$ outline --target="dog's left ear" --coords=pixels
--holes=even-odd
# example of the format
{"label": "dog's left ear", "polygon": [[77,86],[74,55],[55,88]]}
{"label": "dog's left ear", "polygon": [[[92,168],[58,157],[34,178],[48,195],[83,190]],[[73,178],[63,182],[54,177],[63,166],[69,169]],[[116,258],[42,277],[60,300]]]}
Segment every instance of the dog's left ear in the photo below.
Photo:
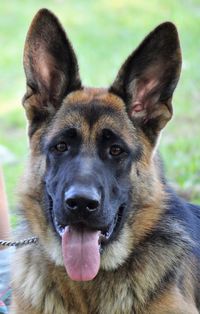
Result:
{"label": "dog's left ear", "polygon": [[127,111],[130,118],[137,127],[141,127],[153,145],[156,140],[158,134],[172,116],[172,105],[171,101],[173,92],[177,84],[180,75],[181,63],[181,55],[179,41],[176,28],[171,22],[167,22],[160,25],[146,37],[139,47],[131,54],[121,68],[116,79],[110,89],[110,91],[118,95],[123,99],[127,107]]}

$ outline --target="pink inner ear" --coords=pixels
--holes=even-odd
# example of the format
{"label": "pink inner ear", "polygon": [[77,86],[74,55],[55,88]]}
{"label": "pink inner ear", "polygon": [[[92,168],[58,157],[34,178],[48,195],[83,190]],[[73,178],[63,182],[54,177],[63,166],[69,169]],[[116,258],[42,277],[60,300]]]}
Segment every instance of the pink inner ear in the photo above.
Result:
{"label": "pink inner ear", "polygon": [[50,87],[51,79],[51,72],[54,68],[54,61],[52,57],[46,52],[41,48],[39,52],[39,54],[37,60],[35,60],[37,71],[38,74],[40,78],[44,85],[48,88]]}
{"label": "pink inner ear", "polygon": [[133,103],[132,109],[132,113],[135,112],[136,112],[136,113],[141,111],[144,110],[144,106],[141,102],[137,101]]}
{"label": "pink inner ear", "polygon": [[149,78],[151,79],[144,78],[143,79],[139,79],[135,80],[134,85],[134,90],[133,95],[134,93],[133,102],[131,108],[131,116],[135,116],[134,115],[143,111],[144,111],[144,115],[146,114],[146,110],[150,105],[156,101],[152,95],[152,91],[155,90],[159,83],[157,79]]}

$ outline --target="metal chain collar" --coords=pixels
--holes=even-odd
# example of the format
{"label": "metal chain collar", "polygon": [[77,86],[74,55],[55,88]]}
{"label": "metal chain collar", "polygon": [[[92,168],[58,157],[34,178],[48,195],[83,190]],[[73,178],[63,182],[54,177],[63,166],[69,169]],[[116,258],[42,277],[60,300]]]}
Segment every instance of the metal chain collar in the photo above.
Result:
{"label": "metal chain collar", "polygon": [[31,244],[34,244],[38,242],[38,237],[29,237],[31,238],[22,239],[24,240],[14,241],[10,241],[0,240],[0,246],[14,247],[18,247]]}

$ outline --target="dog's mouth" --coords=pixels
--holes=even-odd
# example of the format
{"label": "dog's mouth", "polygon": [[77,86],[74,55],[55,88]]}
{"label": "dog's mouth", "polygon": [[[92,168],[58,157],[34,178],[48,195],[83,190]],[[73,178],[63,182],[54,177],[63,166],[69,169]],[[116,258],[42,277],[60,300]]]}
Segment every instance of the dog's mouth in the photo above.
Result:
{"label": "dog's mouth", "polygon": [[114,240],[123,222],[125,203],[119,207],[117,214],[110,224],[106,227],[100,230],[96,230],[89,228],[83,224],[71,225],[60,225],[52,209],[51,211],[51,215],[54,228],[57,234],[61,237],[62,241],[62,253],[65,267],[68,274],[71,279],[77,281],[85,281],[92,280],[97,274],[99,270],[100,264],[100,255],[106,245],[113,240]]}
{"label": "dog's mouth", "polygon": [[[123,215],[126,204],[122,204],[119,208],[116,215],[115,216],[111,223],[107,226],[103,228],[101,228],[99,236],[99,244],[100,252],[102,251],[104,246],[114,239],[118,232],[121,226],[122,220]],[[84,224],[80,223],[76,225],[72,226],[68,225],[61,225],[58,221],[53,211],[54,210],[51,210],[51,214],[54,227],[58,235],[62,238],[66,228],[68,227],[75,228],[78,230],[80,229],[80,230],[84,228]]]}

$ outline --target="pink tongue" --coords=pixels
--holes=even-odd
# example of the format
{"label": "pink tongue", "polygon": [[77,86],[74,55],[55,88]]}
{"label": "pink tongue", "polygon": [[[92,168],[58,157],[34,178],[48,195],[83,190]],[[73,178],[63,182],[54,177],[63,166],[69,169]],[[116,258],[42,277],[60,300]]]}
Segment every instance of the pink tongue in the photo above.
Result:
{"label": "pink tongue", "polygon": [[100,263],[100,257],[98,239],[99,241],[100,231],[90,231],[86,229],[78,230],[72,227],[66,227],[64,233],[62,237],[62,252],[64,260],[64,264],[67,272],[69,276],[72,280],[79,281],[88,281],[93,279],[97,274],[99,269]]}

